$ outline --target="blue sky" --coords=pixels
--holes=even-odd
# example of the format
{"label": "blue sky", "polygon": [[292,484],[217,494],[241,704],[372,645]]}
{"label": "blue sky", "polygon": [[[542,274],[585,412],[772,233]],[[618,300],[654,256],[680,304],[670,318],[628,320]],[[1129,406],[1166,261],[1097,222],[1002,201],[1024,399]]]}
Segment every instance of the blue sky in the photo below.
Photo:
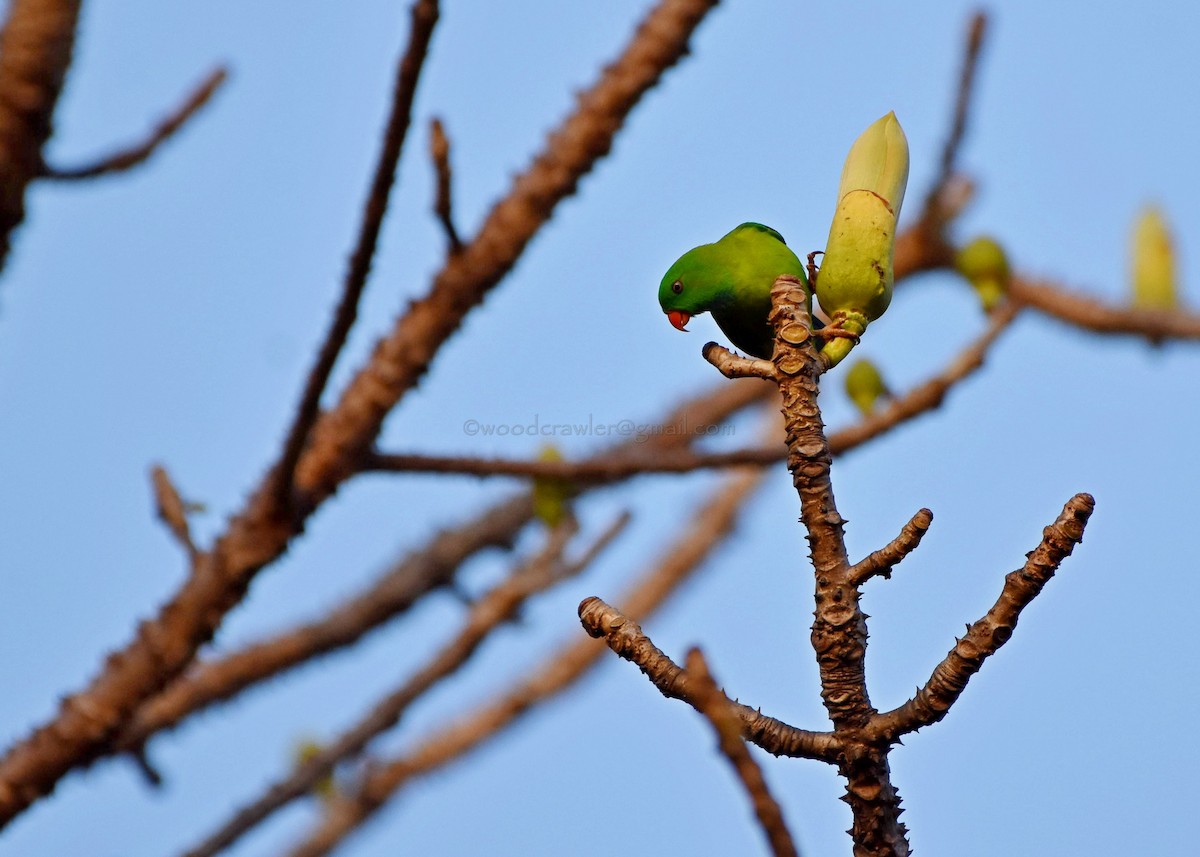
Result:
{"label": "blue sky", "polygon": [[[162,461],[185,493],[210,507],[195,523],[201,539],[217,533],[275,453],[336,294],[376,152],[396,53],[406,37],[407,8],[388,3],[128,3],[88,5],[50,156],[69,166],[137,138],[216,62],[229,62],[233,77],[208,111],[143,169],[115,179],[37,187],[0,285],[0,689],[0,741],[26,733],[180,583],[185,562],[153,517],[146,469]],[[930,536],[891,580],[868,584],[870,692],[879,708],[900,704],[993,598],[1073,492],[1090,491],[1098,501],[1085,541],[943,723],[915,736],[891,758],[916,851],[926,854],[1186,853],[1194,838],[1166,795],[1182,794],[1197,763],[1194,609],[1200,594],[1192,550],[1199,346],[1097,338],[1027,313],[942,409],[835,463],[835,488],[854,555],[879,547],[922,505],[936,513]],[[777,227],[795,247],[817,249],[825,240],[843,154],[862,127],[894,108],[911,142],[910,217],[928,185],[946,127],[968,4],[795,4],[723,3],[700,28],[688,57],[638,107],[613,150],[530,246],[512,276],[467,322],[383,433],[387,449],[532,456],[530,439],[466,436],[463,422],[646,421],[716,379],[697,349],[718,330],[704,317],[680,337],[655,305],[657,279],[679,253],[751,218]],[[1177,233],[1184,290],[1200,304],[1195,35],[1200,14],[1193,6],[1011,2],[995,9],[962,163],[979,188],[955,235],[994,232],[1019,268],[1119,302],[1126,292],[1127,229],[1144,202],[1161,203]],[[633,667],[612,659],[580,688],[464,762],[418,784],[346,849],[346,854],[601,854],[617,839],[633,853],[754,853],[763,843],[706,727],[686,706],[661,699]],[[441,115],[452,138],[458,225],[467,236],[650,4],[447,1],[416,105],[415,121],[362,315],[333,383],[344,382],[407,299],[424,293],[444,247],[430,208],[427,120]],[[163,855],[181,852],[278,773],[297,734],[334,735],[453,631],[462,606],[439,595],[407,623],[161,738],[150,749],[170,785],[152,794],[125,763],[74,775],[4,834],[0,855]],[[698,642],[730,693],[800,726],[824,727],[809,633],[811,586],[790,477],[774,471],[731,541],[646,629],[673,656]],[[513,487],[464,479],[366,477],[341,491],[287,558],[263,574],[214,642],[218,652],[308,616],[372,578],[394,555]],[[574,607],[585,594],[610,598],[682,526],[713,475],[647,478],[584,504],[584,528],[595,532],[625,506],[637,515],[630,533],[590,574],[546,596],[380,744],[399,750],[580,632]],[[952,276],[912,279],[862,345],[900,389],[936,371],[984,326],[971,293]],[[765,760],[766,773],[806,854],[848,853],[849,816],[833,773],[815,762]],[[235,855],[273,853],[302,831],[314,808],[297,805],[243,843]],[[831,427],[854,418],[832,377],[822,401]],[[480,589],[506,566],[494,555],[470,566],[467,584]],[[567,455],[583,455],[603,438],[564,441]],[[735,445],[753,441],[753,425],[739,422]]]}

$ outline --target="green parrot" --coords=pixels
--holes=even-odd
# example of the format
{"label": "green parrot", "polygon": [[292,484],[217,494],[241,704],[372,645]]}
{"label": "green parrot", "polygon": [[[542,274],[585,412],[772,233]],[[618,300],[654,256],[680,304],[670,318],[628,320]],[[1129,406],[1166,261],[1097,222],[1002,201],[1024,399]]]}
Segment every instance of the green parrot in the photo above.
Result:
{"label": "green parrot", "polygon": [[692,316],[708,311],[735,347],[753,356],[771,359],[775,338],[768,319],[771,304],[770,293],[775,279],[781,274],[790,274],[800,279],[808,287],[804,264],[787,246],[781,234],[763,224],[748,222],[738,226],[716,242],[695,247],[679,258],[664,275],[659,288],[659,302],[674,328],[684,330]]}

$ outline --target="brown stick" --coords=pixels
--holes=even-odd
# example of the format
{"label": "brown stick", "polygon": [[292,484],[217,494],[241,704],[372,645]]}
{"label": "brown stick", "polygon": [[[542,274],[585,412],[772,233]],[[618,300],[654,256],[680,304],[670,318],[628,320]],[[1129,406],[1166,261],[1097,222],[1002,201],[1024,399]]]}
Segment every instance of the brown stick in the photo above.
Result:
{"label": "brown stick", "polygon": [[450,161],[450,144],[440,119],[434,118],[430,124],[430,153],[434,164],[436,176],[436,193],[434,211],[440,222],[446,235],[450,252],[454,254],[460,252],[463,245],[454,222],[452,203],[452,171]]}
{"label": "brown stick", "polygon": [[695,686],[695,698],[698,709],[711,723],[718,736],[718,747],[730,763],[751,800],[756,817],[767,838],[775,857],[797,857],[798,853],[778,803],[771,794],[761,770],[750,754],[741,736],[741,721],[731,710],[729,700],[717,685],[700,650],[694,647],[687,655],[686,664],[687,674]]}
{"label": "brown stick", "polygon": [[971,677],[980,670],[984,662],[1011,638],[1021,612],[1042,590],[1064,560],[1082,540],[1084,530],[1096,503],[1089,494],[1077,494],[1066,505],[1054,523],[1045,528],[1041,542],[1029,555],[1024,567],[1010,573],[996,602],[986,615],[974,623],[934,670],[930,678],[914,697],[898,708],[874,718],[866,731],[872,738],[893,742],[903,735],[940,721],[960,696]]}
{"label": "brown stick", "polygon": [[4,266],[11,246],[12,232],[24,219],[26,189],[31,182],[42,174],[43,164],[42,149],[51,135],[53,114],[72,56],[80,7],[80,0],[10,0],[7,18],[0,33],[0,270]]}
{"label": "brown stick", "polygon": [[894,567],[917,548],[932,522],[932,512],[926,508],[922,508],[903,526],[901,533],[883,548],[873,552],[850,568],[850,584],[859,587],[874,576],[881,576],[889,580]]}
{"label": "brown stick", "polygon": [[[676,664],[652,642],[636,622],[602,600],[594,596],[586,598],[580,603],[578,612],[582,626],[591,637],[603,639],[608,647],[621,658],[634,664],[665,697],[686,702],[699,710],[700,704],[696,686],[688,672]],[[800,729],[764,715],[756,709],[726,699],[729,709],[737,719],[739,732],[757,743],[763,741],[765,749],[778,748],[785,745],[792,749],[788,756],[833,761],[842,749],[833,733]]]}
{"label": "brown stick", "polygon": [[50,791],[67,772],[99,756],[141,703],[184,670],[200,645],[209,640],[226,613],[239,602],[256,573],[284,552],[310,513],[355,471],[359,455],[371,446],[387,413],[420,378],[438,349],[466,314],[510,269],[534,233],[548,219],[557,203],[574,191],[577,182],[609,148],[614,135],[642,94],[686,51],[687,39],[716,0],[662,0],[646,19],[623,55],[610,65],[505,199],[497,204],[476,238],[438,274],[431,295],[415,304],[376,349],[369,363],[358,373],[335,408],[318,419],[295,471],[295,488],[305,499],[284,515],[277,501],[276,478],[268,477],[212,548],[198,557],[190,577],[153,619],[142,623],[135,639],[110,657],[85,690],[67,697],[54,718],[14,745],[0,762],[0,827]]}
{"label": "brown stick", "polygon": [[42,177],[53,180],[83,180],[128,170],[148,160],[160,146],[171,138],[196,114],[205,106],[228,77],[228,69],[222,66],[215,69],[206,76],[174,111],[162,120],[142,142],[112,153],[84,166],[71,168],[60,168],[43,165]]}

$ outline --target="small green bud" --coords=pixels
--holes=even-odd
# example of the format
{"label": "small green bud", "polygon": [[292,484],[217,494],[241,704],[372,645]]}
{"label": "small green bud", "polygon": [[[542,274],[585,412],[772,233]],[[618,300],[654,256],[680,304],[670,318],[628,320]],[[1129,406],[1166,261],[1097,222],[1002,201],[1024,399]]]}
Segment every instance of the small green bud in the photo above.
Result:
{"label": "small green bud", "polygon": [[846,373],[844,382],[847,395],[864,416],[870,416],[880,398],[890,396],[890,392],[880,372],[873,362],[865,358],[856,361]]}
{"label": "small green bud", "polygon": [[[833,326],[860,335],[869,323],[880,317],[890,303],[894,281],[893,261],[896,226],[907,183],[909,164],[908,143],[894,113],[889,113],[868,127],[851,146],[842,172],[837,205],[814,291],[822,309],[831,317]],[[834,365],[853,348],[853,339],[835,338],[827,341],[822,351]]]}
{"label": "small green bud", "polygon": [[1174,250],[1170,232],[1162,213],[1157,207],[1149,206],[1143,210],[1135,223],[1132,236],[1132,266],[1133,306],[1149,309],[1172,309],[1178,305]]}
{"label": "small green bud", "polygon": [[987,236],[978,236],[960,249],[955,256],[955,269],[972,284],[978,295],[985,311],[990,311],[1003,300],[1007,293],[1011,275],[1010,267],[1004,250],[995,240]]}
{"label": "small green bud", "polygon": [[[568,511],[568,501],[573,492],[570,483],[562,479],[546,478],[535,478],[533,488],[533,506],[535,516],[549,527],[556,527],[563,519]],[[560,451],[553,445],[545,445],[538,455],[538,461],[559,462],[565,460]]]}
{"label": "small green bud", "polygon": [[[294,765],[298,768],[309,762],[325,749],[320,743],[311,738],[300,738],[294,744],[292,754]],[[318,780],[311,791],[319,798],[327,801],[336,794],[336,786],[332,772]]]}

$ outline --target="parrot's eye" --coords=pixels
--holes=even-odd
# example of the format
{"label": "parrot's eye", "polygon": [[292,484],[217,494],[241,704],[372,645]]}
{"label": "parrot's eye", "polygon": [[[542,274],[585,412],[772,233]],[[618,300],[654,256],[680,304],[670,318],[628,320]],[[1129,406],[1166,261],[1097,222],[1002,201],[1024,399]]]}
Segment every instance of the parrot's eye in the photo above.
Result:
{"label": "parrot's eye", "polygon": [[681,280],[677,280],[672,283],[671,288],[674,294],[680,294],[683,290],[683,284]]}

